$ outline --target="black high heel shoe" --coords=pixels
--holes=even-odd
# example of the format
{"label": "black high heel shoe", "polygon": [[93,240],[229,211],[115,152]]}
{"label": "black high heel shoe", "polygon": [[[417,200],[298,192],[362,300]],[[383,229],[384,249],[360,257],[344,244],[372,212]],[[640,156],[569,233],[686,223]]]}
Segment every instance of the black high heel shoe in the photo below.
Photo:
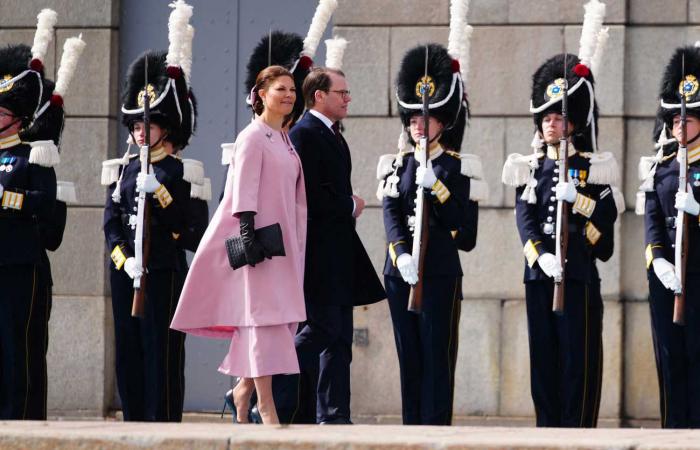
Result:
{"label": "black high heel shoe", "polygon": [[232,413],[232,417],[233,423],[237,423],[237,410],[235,405],[233,401],[233,389],[230,389],[225,395],[224,399],[225,401],[221,414],[221,418],[223,418],[227,405],[231,409]]}

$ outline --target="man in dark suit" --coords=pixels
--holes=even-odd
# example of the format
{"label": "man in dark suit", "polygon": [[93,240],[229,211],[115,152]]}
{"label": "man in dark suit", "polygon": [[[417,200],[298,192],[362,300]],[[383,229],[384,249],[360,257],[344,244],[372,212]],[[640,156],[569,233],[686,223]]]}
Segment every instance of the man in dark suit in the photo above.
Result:
{"label": "man in dark suit", "polygon": [[[300,364],[302,382],[285,382],[284,393],[275,397],[281,421],[287,411],[289,421],[297,423],[350,424],[350,365],[352,357],[353,306],[375,303],[386,297],[384,290],[355,229],[356,219],[362,214],[365,204],[363,199],[353,194],[350,178],[351,172],[351,158],[348,146],[338,129],[338,122],[346,117],[348,105],[351,99],[344,75],[340,70],[316,68],[306,77],[302,89],[308,111],[290,132],[290,137],[302,161],[308,204],[308,223],[304,288],[308,320],[301,325],[296,337],[296,347]],[[316,398],[316,408],[308,404]],[[302,393],[298,392],[302,384]],[[306,385],[308,392],[303,392]]]}

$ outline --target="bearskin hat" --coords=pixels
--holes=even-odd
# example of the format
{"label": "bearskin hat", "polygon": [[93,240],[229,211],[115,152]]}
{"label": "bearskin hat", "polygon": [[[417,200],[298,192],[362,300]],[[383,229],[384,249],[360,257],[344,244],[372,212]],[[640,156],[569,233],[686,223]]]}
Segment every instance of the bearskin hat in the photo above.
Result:
{"label": "bearskin hat", "polygon": [[31,69],[29,65],[32,58],[32,53],[30,47],[23,45],[11,45],[0,49],[0,106],[9,110],[22,119],[22,128],[26,127],[33,119],[34,115],[42,104],[44,86],[43,79],[43,67],[38,67],[39,71]]}
{"label": "bearskin hat", "polygon": [[666,67],[661,83],[660,94],[660,113],[669,130],[672,126],[673,116],[680,114],[681,102],[681,91],[685,96],[687,113],[700,118],[700,80],[700,48],[688,46],[677,48]]}
{"label": "bearskin hat", "polygon": [[43,92],[40,113],[29,126],[19,133],[19,137],[25,142],[50,140],[59,146],[64,125],[65,114],[63,104],[51,101],[55,87],[55,83],[47,79],[43,79]]}
{"label": "bearskin hat", "polygon": [[565,77],[568,85],[568,92],[567,113],[569,121],[573,123],[574,129],[568,130],[575,148],[584,151],[595,151],[595,141],[597,137],[597,131],[598,109],[594,93],[594,79],[590,70],[580,62],[579,58],[572,54],[559,54],[549,59],[537,69],[533,76],[532,92],[530,110],[533,114],[534,122],[538,130],[542,131],[542,119],[548,114],[553,112],[561,114]]}
{"label": "bearskin hat", "polygon": [[[176,66],[166,66],[166,51],[147,51],[137,58],[128,69],[122,99],[122,123],[131,130],[135,122],[143,121],[144,105],[144,95],[148,94],[150,101],[150,120],[168,131],[168,139],[177,150],[186,147],[194,130],[196,109],[194,105],[193,96],[181,68]],[[147,84],[145,76],[146,64],[148,65]]]}
{"label": "bearskin hat", "polygon": [[[440,144],[449,149],[456,151],[460,151],[468,116],[468,103],[459,69],[459,63],[450,56],[444,46],[435,43],[424,46],[418,46],[411,49],[405,54],[402,60],[396,82],[396,91],[399,114],[404,127],[409,127],[411,117],[422,112],[422,99],[420,89],[426,70],[426,48],[428,53],[427,70],[427,81],[430,86],[429,99],[429,105],[430,115],[440,121],[444,128],[439,140]],[[411,144],[415,144],[409,134],[409,140]]]}
{"label": "bearskin hat", "polygon": [[291,71],[293,75],[296,89],[296,97],[291,124],[293,125],[303,113],[305,104],[302,92],[302,85],[311,68],[311,60],[307,57],[302,58],[303,42],[302,37],[294,33],[288,33],[280,31],[274,31],[269,35],[264,36],[253,50],[247,65],[247,74],[245,82],[246,92],[250,93],[254,86],[259,73],[267,67],[273,65],[279,65]]}

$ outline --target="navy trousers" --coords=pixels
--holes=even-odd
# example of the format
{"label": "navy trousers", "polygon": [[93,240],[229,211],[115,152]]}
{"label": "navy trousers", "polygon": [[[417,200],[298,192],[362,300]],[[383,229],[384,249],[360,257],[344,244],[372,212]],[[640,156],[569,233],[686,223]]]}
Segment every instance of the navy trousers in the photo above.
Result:
{"label": "navy trousers", "polygon": [[700,276],[689,274],[686,280],[685,326],[680,326],[673,324],[674,293],[664,287],[651,270],[648,275],[650,295],[649,301],[651,317],[652,331],[659,384],[661,425],[665,428],[700,428]]}
{"label": "navy trousers", "polygon": [[0,420],[46,419],[46,346],[48,317],[46,313],[48,299],[42,285],[42,279],[38,266],[34,265],[0,266],[0,284],[4,287],[0,299]]}
{"label": "navy trousers", "polygon": [[536,413],[537,427],[596,427],[600,400],[603,356],[602,351],[602,329],[603,307],[599,282],[589,283],[566,279],[564,313],[556,316],[552,311],[553,283],[551,279],[542,281],[530,281],[525,283],[530,356],[531,391]]}
{"label": "navy trousers", "polygon": [[131,317],[133,294],[133,282],[123,270],[118,271],[111,269],[112,302],[115,331],[117,384],[125,421],[158,421],[181,422],[184,397],[185,334],[169,328],[184,281],[185,274],[170,270],[153,270],[149,272],[146,286],[145,313],[143,318]]}
{"label": "navy trousers", "polygon": [[454,376],[458,346],[458,332],[461,309],[461,277],[426,277],[424,283],[424,295],[421,313],[408,312],[407,308],[410,286],[400,278],[385,275],[385,286],[388,298],[400,370],[403,425],[450,425],[452,420],[454,388]]}

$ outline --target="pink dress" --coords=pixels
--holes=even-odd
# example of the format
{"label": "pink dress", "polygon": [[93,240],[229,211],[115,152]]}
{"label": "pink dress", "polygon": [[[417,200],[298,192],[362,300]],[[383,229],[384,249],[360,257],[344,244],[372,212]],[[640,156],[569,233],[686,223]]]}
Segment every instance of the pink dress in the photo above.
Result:
{"label": "pink dress", "polygon": [[[303,175],[299,158],[286,133],[273,130],[257,118],[238,135],[232,163],[229,168],[223,197],[201,241],[186,279],[172,323],[171,328],[195,335],[216,338],[231,338],[230,350],[218,370],[224,373],[244,377],[256,377],[275,374],[298,373],[299,369],[294,344],[294,335],[298,322],[306,320],[303,290],[307,210]],[[228,237],[240,235],[239,220],[233,215],[245,211],[255,211],[255,228],[277,223],[281,225],[286,256],[267,259],[253,267],[245,266],[234,271],[229,265],[224,242]]]}

